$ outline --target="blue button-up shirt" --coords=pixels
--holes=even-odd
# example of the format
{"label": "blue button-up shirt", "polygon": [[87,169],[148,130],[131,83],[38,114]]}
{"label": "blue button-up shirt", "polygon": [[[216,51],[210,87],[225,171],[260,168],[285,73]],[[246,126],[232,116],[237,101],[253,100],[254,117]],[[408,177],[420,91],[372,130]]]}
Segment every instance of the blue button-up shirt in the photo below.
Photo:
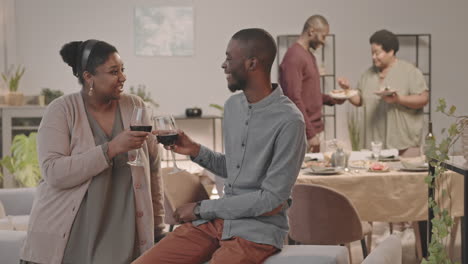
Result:
{"label": "blue button-up shirt", "polygon": [[[198,156],[192,160],[225,179],[225,194],[222,198],[215,200],[204,200],[201,204],[200,214],[203,219],[192,222],[195,226],[216,218],[224,219],[224,226],[222,239],[227,239],[237,236],[258,243],[273,245],[278,248],[282,248],[284,239],[288,232],[287,210],[288,206],[287,202],[303,161],[306,145],[304,120],[301,113],[294,104],[283,94],[281,89],[274,85],[272,93],[257,103],[250,104],[243,93],[233,95],[226,101],[223,124],[225,147],[225,154],[214,152],[202,146]],[[271,216],[262,216],[262,214],[269,212],[282,204],[286,204],[278,214]]]}

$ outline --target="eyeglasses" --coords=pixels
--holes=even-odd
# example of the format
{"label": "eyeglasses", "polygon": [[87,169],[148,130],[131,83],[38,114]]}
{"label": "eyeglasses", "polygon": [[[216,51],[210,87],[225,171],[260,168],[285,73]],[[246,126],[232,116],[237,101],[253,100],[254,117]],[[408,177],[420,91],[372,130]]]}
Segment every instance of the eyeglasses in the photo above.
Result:
{"label": "eyeglasses", "polygon": [[115,76],[119,76],[119,74],[120,74],[124,75],[125,73],[125,68],[120,68],[122,69],[112,69],[109,71],[101,71],[103,72],[96,71],[96,74],[94,75],[103,74],[107,74]]}

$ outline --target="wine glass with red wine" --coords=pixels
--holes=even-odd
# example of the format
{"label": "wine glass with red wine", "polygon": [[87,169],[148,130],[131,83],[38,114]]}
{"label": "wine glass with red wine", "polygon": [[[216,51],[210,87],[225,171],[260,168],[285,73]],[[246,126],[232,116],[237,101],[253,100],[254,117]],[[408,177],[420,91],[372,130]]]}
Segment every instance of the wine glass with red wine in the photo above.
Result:
{"label": "wine glass with red wine", "polygon": [[[151,132],[152,130],[152,120],[151,122],[152,114],[152,108],[144,106],[135,106],[133,112],[130,122],[130,130],[133,131],[138,131]],[[135,151],[136,151],[135,159],[127,162],[129,165],[134,166],[143,166],[143,162],[140,159],[139,153],[140,149],[136,149]]]}
{"label": "wine glass with red wine", "polygon": [[[157,141],[167,147],[174,146],[178,138],[178,134],[177,129],[174,118],[170,115],[167,116],[160,116],[154,117],[154,126],[157,131],[158,129]],[[175,173],[181,171],[177,166],[174,152],[171,150],[172,157],[174,166],[172,173]]]}

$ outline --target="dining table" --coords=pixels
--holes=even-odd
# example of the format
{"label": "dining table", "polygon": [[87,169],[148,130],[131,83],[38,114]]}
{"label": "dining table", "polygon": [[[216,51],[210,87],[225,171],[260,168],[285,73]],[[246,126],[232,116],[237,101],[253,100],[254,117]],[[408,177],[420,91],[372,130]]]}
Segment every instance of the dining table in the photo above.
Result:
{"label": "dining table", "polygon": [[[426,182],[428,171],[411,171],[405,170],[399,161],[384,162],[389,167],[389,171],[371,171],[366,168],[355,169],[349,166],[339,173],[330,175],[316,175],[308,168],[302,169],[295,184],[315,184],[331,188],[345,195],[352,203],[356,209],[362,221],[398,222],[415,221],[423,221],[428,219],[428,186]],[[463,216],[464,210],[464,179],[462,175],[452,171],[447,171],[438,180],[438,186],[447,190],[447,195],[441,195],[441,188],[436,191],[436,199],[442,202],[443,208],[448,208],[452,216],[457,217]],[[371,159],[371,152],[367,151],[350,152],[348,163],[354,160]],[[306,154],[315,159],[323,159],[323,154]]]}

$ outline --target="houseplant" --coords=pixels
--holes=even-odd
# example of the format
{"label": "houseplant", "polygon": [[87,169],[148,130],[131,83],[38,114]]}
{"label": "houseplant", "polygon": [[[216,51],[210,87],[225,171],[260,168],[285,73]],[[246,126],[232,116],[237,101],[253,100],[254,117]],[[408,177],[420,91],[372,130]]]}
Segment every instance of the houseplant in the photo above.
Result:
{"label": "houseplant", "polygon": [[447,190],[438,185],[439,180],[446,170],[442,163],[449,160],[449,151],[460,137],[462,131],[467,127],[468,115],[455,115],[456,107],[452,105],[448,110],[445,99],[439,99],[439,104],[436,111],[454,120],[448,129],[441,130],[442,138],[437,142],[435,138],[428,139],[425,143],[425,154],[428,160],[434,168],[434,172],[428,174],[425,180],[429,187],[435,190],[439,193],[438,198],[429,198],[429,207],[434,213],[434,217],[431,221],[432,225],[432,237],[428,249],[429,255],[427,259],[422,261],[423,264],[449,264],[453,263],[450,259],[445,249],[444,241],[450,233],[454,221],[448,209],[442,207],[442,200],[447,198],[448,194]]}
{"label": "houseplant", "polygon": [[143,84],[139,84],[135,90],[134,86],[130,86],[130,93],[138,96],[144,100],[142,101],[144,101],[152,105],[153,107],[158,108],[159,106],[159,104],[152,99],[151,94],[151,93],[146,91],[146,86]]}
{"label": "houseplant", "polygon": [[351,145],[352,151],[358,151],[361,149],[360,142],[361,136],[359,127],[360,123],[360,114],[359,110],[355,107],[354,107],[348,111],[348,117],[347,121],[348,123],[348,133]]}
{"label": "houseplant", "polygon": [[220,111],[222,117],[224,114],[224,107],[218,104],[210,104],[209,106],[214,108]]}
{"label": "houseplant", "polygon": [[19,83],[25,71],[25,67],[18,66],[15,71],[13,66],[11,66],[6,72],[1,74],[2,78],[5,82],[8,87],[9,91],[5,96],[5,103],[9,105],[22,105],[24,102],[24,97],[23,93],[19,92],[18,93]]}
{"label": "houseplant", "polygon": [[58,90],[54,90],[47,88],[42,88],[41,93],[42,97],[43,95],[45,99],[45,105],[47,105],[55,99],[63,95],[64,94],[62,91]]}
{"label": "houseplant", "polygon": [[41,178],[41,176],[36,147],[36,133],[32,133],[28,136],[21,134],[15,136],[11,148],[11,156],[5,155],[0,161],[1,165],[14,175],[16,181],[20,187],[33,187],[37,185]]}

